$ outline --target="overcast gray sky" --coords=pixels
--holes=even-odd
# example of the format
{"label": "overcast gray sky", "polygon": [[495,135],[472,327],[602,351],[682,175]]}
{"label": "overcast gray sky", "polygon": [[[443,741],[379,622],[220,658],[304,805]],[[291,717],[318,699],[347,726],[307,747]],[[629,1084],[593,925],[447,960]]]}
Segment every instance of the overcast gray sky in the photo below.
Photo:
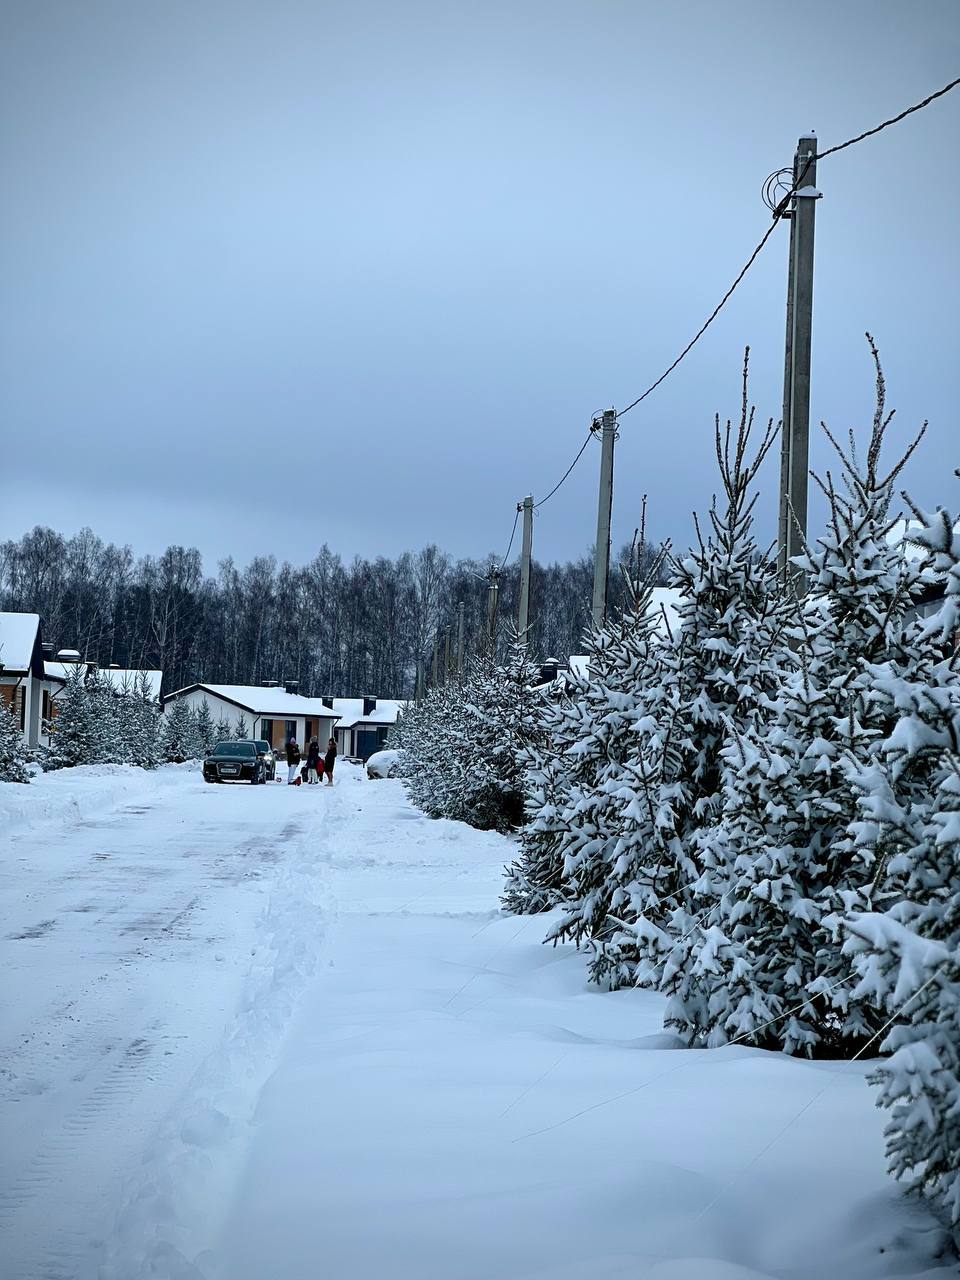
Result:
{"label": "overcast gray sky", "polygon": [[[142,553],[176,542],[198,545],[208,562],[266,551],[303,562],[325,541],[346,556],[390,554],[431,541],[464,556],[504,550],[517,498],[546,493],[569,463],[595,409],[626,404],[670,362],[719,299],[769,222],[759,189],[769,171],[790,164],[799,133],[814,128],[824,148],[876,124],[954,78],[960,67],[960,4],[955,0],[813,0],[802,6],[681,0],[405,3],[401,0],[9,3],[0,12],[0,417],[4,436],[0,538],[46,522],[68,533],[85,525]],[[930,435],[905,477],[918,501],[957,503],[958,332],[960,90],[892,129],[820,164],[811,412],[840,430],[869,423],[874,386],[863,330],[878,339],[901,437],[928,416]],[[753,396],[763,417],[781,413],[787,225],[781,227],[711,332],[658,392],[624,420],[615,480],[615,541],[628,537],[647,491],[652,532],[688,543],[691,508],[704,509],[713,490],[712,414],[736,412],[743,344],[753,347]],[[594,541],[598,452],[593,446],[572,479],[537,518],[534,552],[543,560],[576,556]],[[770,461],[759,511],[762,535],[774,536],[777,459]],[[827,461],[821,437],[813,437],[812,464]]]}

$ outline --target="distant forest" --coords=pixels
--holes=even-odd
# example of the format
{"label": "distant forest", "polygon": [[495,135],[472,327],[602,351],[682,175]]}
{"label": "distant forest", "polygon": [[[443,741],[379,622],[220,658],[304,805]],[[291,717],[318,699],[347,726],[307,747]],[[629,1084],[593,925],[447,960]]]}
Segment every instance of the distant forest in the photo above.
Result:
{"label": "distant forest", "polygon": [[[214,575],[206,575],[199,550],[172,545],[161,555],[136,558],[131,548],[105,543],[87,528],[70,539],[39,525],[20,539],[0,543],[0,609],[40,613],[44,638],[56,648],[74,648],[97,663],[164,670],[164,693],[194,682],[255,684],[267,679],[298,679],[301,691],[311,695],[404,697],[413,695],[418,668],[429,676],[435,637],[449,627],[455,653],[459,601],[465,604],[465,651],[472,655],[487,642],[488,572],[497,561],[453,559],[435,546],[389,558],[343,560],[324,545],[311,562],[300,568],[260,555],[241,569],[229,558],[220,562]],[[576,561],[546,566],[535,563],[532,570],[530,643],[535,656],[564,658],[580,650],[583,630],[589,619],[593,578],[592,550]],[[498,636],[502,646],[518,607],[519,570],[515,562],[501,574]],[[610,597],[613,608],[622,602],[623,576],[616,567],[611,574]]]}

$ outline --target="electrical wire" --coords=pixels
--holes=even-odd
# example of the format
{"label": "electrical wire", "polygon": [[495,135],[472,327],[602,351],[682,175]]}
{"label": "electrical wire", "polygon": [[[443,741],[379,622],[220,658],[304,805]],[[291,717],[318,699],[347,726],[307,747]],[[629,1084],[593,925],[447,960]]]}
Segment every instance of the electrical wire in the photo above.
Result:
{"label": "electrical wire", "polygon": [[595,437],[597,422],[593,421],[586,437],[572,462],[559,481],[544,498],[534,504],[534,510],[539,509],[555,495],[575,468],[586,449],[591,439]]}
{"label": "electrical wire", "polygon": [[[773,214],[773,221],[751,253],[745,264],[717,305],[694,336],[670,365],[645,391],[617,413],[617,420],[636,407],[659,387],[680,364],[712,324],[738,287],[770,239],[776,227],[787,211],[787,207],[800,188],[811,164],[816,160],[821,160],[869,138],[928,106],[960,85],[960,76],[926,98],[876,126],[844,142],[808,157],[806,163],[781,200],[774,206],[771,198],[778,179],[787,171],[781,170],[770,176],[764,185],[764,197]],[[557,493],[578,464],[590,441],[596,435],[597,423],[594,419],[586,438],[569,466],[559,481],[544,498],[534,504],[534,510],[539,509]],[[498,572],[504,568],[512,548],[521,507],[518,506],[508,548]]]}
{"label": "electrical wire", "polygon": [[498,575],[502,572],[509,558],[515,537],[520,514],[522,510],[522,505],[518,504],[507,550],[496,572]]}
{"label": "electrical wire", "polygon": [[787,205],[799,189],[808,168],[813,161],[823,159],[860,142],[901,121],[910,115],[922,109],[960,85],[959,77],[923,100],[876,126],[842,143],[824,150],[809,158],[802,172],[773,211],[774,221],[752,253],[741,271],[709,317],[672,364],[639,396],[618,413],[618,419],[635,407],[654,391],[677,367],[710,326],[749,270],[772,235],[774,228],[784,215]]}
{"label": "electrical wire", "polygon": [[960,85],[960,76],[920,102],[906,109],[897,115],[866,131],[844,142],[817,154],[816,159],[823,159],[876,134],[894,124],[898,123],[910,115],[922,109]]}

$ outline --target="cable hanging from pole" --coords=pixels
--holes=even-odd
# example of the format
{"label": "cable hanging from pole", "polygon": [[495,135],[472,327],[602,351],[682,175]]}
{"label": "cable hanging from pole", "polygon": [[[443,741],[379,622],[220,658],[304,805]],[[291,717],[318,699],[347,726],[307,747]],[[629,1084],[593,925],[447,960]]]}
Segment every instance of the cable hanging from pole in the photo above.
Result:
{"label": "cable hanging from pole", "polygon": [[871,129],[810,157],[802,172],[791,184],[785,195],[774,205],[772,197],[779,183],[783,189],[782,175],[789,170],[776,171],[764,184],[764,198],[773,213],[773,221],[732,284],[705,322],[672,364],[639,396],[618,413],[618,419],[642,402],[672,373],[708,329],[739,285],[769,240],[777,223],[785,216],[788,205],[801,187],[807,168],[813,161],[825,158],[860,142],[905,119],[960,86],[959,77],[924,99]]}
{"label": "cable hanging from pole", "polygon": [[559,481],[544,498],[534,504],[534,510],[539,509],[555,495],[575,468],[587,447],[591,439],[595,438],[598,427],[598,421],[594,418],[586,437],[572,462]]}

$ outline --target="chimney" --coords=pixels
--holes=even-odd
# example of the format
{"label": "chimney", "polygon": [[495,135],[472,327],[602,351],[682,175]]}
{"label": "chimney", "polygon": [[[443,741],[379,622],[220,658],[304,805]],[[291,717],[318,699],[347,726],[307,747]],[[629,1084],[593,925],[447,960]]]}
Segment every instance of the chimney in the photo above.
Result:
{"label": "chimney", "polygon": [[377,699],[375,698],[363,697],[363,716],[366,717],[371,715],[376,708],[377,704]]}
{"label": "chimney", "polygon": [[41,646],[44,660],[53,660],[55,655],[55,650],[53,642],[49,641],[43,641]]}
{"label": "chimney", "polygon": [[267,688],[278,688],[280,684],[279,681],[271,679],[266,679],[261,682],[262,687]]}
{"label": "chimney", "polygon": [[323,705],[331,710],[334,710],[334,701],[333,697],[323,696],[321,699],[322,705]]}
{"label": "chimney", "polygon": [[550,683],[557,679],[559,668],[559,663],[557,659],[553,658],[547,658],[541,667],[540,678],[540,683]]}
{"label": "chimney", "polygon": [[284,686],[286,694],[295,695],[299,693],[299,680],[284,679]]}
{"label": "chimney", "polygon": [[62,663],[79,663],[81,660],[80,652],[74,649],[64,648],[58,651],[56,655],[56,660]]}

